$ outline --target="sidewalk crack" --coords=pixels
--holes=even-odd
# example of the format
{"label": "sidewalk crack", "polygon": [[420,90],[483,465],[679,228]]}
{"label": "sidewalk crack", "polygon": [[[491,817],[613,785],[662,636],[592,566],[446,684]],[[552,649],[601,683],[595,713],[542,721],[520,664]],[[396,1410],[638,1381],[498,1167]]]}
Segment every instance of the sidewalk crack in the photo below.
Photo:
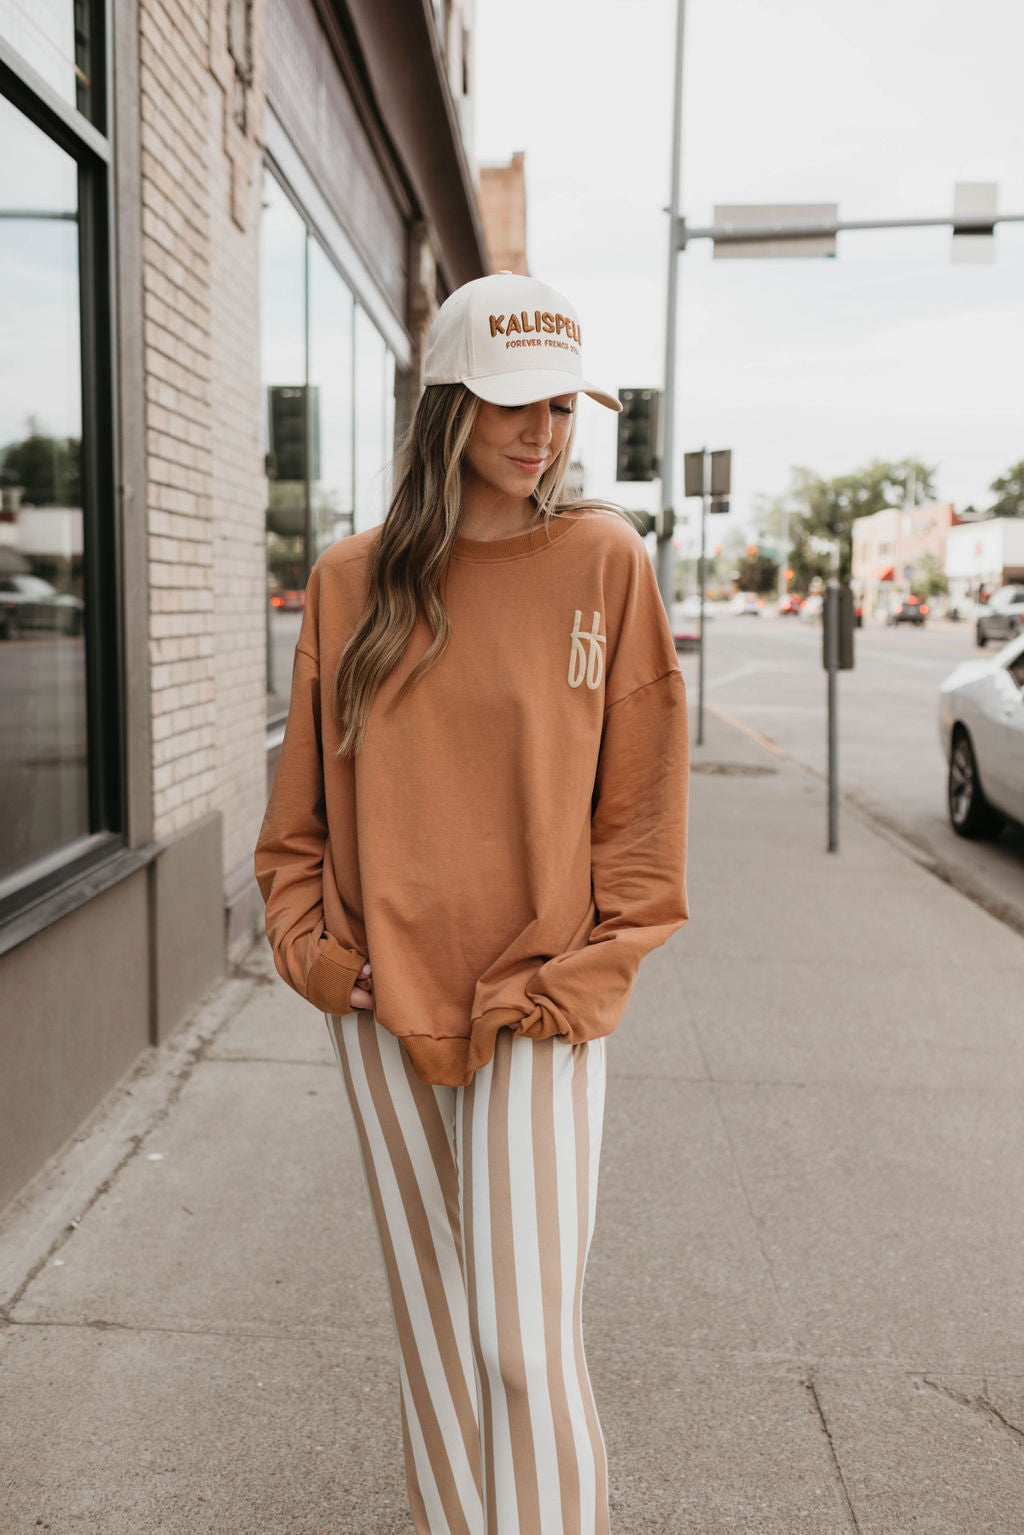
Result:
{"label": "sidewalk crack", "polygon": [[1001,1427],[1018,1447],[1024,1447],[1024,1431],[1012,1422],[989,1401],[983,1391],[971,1397],[926,1376],[921,1376],[918,1383],[936,1394],[961,1406],[978,1413],[995,1425]]}
{"label": "sidewalk crack", "polygon": [[852,1528],[856,1535],[860,1535],[860,1527],[835,1447],[832,1434],[821,1403],[813,1375],[809,1373],[802,1382],[811,1399],[827,1442],[834,1472],[845,1508]]}

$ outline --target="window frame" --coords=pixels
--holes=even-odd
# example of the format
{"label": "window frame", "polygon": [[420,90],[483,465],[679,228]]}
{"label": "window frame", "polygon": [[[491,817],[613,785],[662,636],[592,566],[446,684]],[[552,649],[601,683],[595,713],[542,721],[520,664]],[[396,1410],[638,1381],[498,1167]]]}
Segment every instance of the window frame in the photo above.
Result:
{"label": "window frame", "polygon": [[0,954],[75,908],[153,856],[150,848],[126,852],[125,651],[121,609],[122,565],[118,463],[115,272],[112,189],[114,158],[111,112],[113,73],[111,0],[87,0],[91,58],[89,117],[67,102],[4,38],[0,37],[0,93],[43,134],[76,162],[78,194],[78,261],[83,573],[89,832],[16,869],[0,883]]}
{"label": "window frame", "polygon": [[[394,412],[392,416],[392,454],[397,420],[397,395],[399,378],[408,367],[408,350],[398,353],[394,337],[382,326],[379,307],[367,303],[366,290],[354,277],[330,237],[331,229],[324,230],[314,211],[305,205],[300,190],[293,185],[289,170],[270,148],[263,156],[261,174],[271,177],[302,223],[305,233],[303,264],[304,359],[303,386],[305,392],[306,471],[304,493],[304,577],[307,582],[316,558],[312,499],[313,495],[311,439],[312,435],[309,405],[310,376],[311,274],[310,251],[314,243],[348,290],[352,301],[350,351],[352,412],[350,426],[352,436],[349,459],[352,482],[353,534],[358,532],[356,500],[357,484],[357,337],[360,312],[381,340],[393,366]],[[268,747],[279,745],[288,708],[285,702],[276,712],[267,714],[266,725]],[[270,634],[268,621],[268,694],[270,678]],[[265,392],[266,382],[261,375],[261,393]]]}

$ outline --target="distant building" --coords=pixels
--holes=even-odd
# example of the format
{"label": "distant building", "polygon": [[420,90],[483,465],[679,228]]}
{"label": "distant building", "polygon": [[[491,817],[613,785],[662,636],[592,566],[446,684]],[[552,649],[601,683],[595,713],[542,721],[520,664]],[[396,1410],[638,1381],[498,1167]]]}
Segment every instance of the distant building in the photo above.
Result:
{"label": "distant building", "polygon": [[1024,580],[1024,518],[994,518],[962,524],[950,532],[947,542],[944,567],[948,582],[950,606],[959,606],[983,599],[999,586]]}
{"label": "distant building", "polygon": [[504,270],[528,275],[526,248],[526,198],[524,156],[518,151],[507,165],[483,166],[479,173],[479,199],[492,273]]}
{"label": "distant building", "polygon": [[910,591],[929,566],[938,573],[944,572],[947,537],[959,521],[950,503],[932,503],[908,508],[886,508],[854,521],[851,584],[866,617],[888,612],[893,605]]}

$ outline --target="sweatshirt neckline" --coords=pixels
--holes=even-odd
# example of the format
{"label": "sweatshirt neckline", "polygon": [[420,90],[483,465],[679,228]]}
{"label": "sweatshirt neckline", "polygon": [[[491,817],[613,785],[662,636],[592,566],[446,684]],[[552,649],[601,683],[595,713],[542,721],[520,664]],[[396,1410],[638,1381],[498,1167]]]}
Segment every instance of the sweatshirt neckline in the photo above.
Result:
{"label": "sweatshirt neckline", "polygon": [[460,536],[456,538],[453,549],[453,557],[474,561],[491,561],[538,553],[563,536],[574,526],[576,519],[562,514],[551,519],[546,528],[540,522],[521,533],[504,539],[488,540],[472,540]]}

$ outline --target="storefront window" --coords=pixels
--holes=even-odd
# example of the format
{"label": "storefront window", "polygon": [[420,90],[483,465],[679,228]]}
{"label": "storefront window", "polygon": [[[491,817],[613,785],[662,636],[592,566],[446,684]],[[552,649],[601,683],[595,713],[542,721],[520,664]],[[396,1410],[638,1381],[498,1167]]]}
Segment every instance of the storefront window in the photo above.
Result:
{"label": "storefront window", "polygon": [[14,47],[30,67],[69,104],[90,117],[93,98],[89,7],[71,0],[0,0],[0,35]]}
{"label": "storefront window", "polygon": [[301,621],[302,599],[307,577],[306,538],[307,489],[305,456],[306,314],[306,226],[274,177],[265,175],[261,235],[261,361],[266,407],[264,420],[267,473],[267,679],[268,713],[272,718],[286,711],[293,653]]}
{"label": "storefront window", "polygon": [[268,170],[264,175],[262,230],[261,319],[267,477],[268,721],[279,721],[286,712],[294,648],[300,628],[305,586],[314,561],[332,542],[381,522],[387,510],[388,468],[393,446],[395,362],[393,354],[274,175]]}
{"label": "storefront window", "polygon": [[356,312],[355,343],[355,516],[357,530],[361,531],[380,523],[387,511],[394,428],[394,359],[379,332],[362,309]]}
{"label": "storefront window", "polygon": [[5,99],[0,98],[0,289],[0,445],[0,895],[21,870],[89,833],[88,751],[81,444],[82,426],[78,192],[77,163]]}
{"label": "storefront window", "polygon": [[310,313],[309,348],[313,558],[317,557],[329,544],[354,532],[353,447],[353,296],[319,244],[311,240],[309,250]]}

